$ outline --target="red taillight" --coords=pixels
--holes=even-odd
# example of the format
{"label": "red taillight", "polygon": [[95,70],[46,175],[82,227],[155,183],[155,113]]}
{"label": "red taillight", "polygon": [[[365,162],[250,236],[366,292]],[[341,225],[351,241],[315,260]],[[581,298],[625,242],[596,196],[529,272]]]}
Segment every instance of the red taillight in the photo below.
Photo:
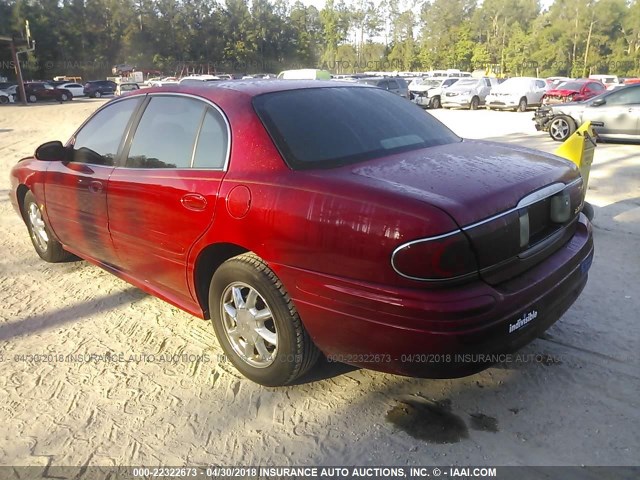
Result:
{"label": "red taillight", "polygon": [[391,263],[395,271],[406,278],[427,281],[439,281],[448,280],[476,273],[478,268],[475,256],[466,237],[462,232],[458,231],[443,235],[430,238],[416,240],[403,245],[397,248],[392,255]]}

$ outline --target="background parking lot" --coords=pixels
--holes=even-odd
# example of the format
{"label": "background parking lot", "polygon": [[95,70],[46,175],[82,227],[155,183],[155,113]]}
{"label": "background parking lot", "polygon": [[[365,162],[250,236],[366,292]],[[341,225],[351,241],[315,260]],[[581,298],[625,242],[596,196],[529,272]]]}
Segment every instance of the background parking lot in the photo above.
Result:
{"label": "background parking lot", "polygon": [[[267,389],[242,378],[223,356],[209,323],[195,318],[82,261],[52,265],[42,262],[33,250],[25,226],[12,209],[8,196],[10,167],[44,141],[67,138],[103,100],[84,100],[67,103],[0,107],[0,223],[2,228],[0,270],[0,465],[60,465],[305,464],[618,465],[637,465],[637,447],[640,443],[640,287],[640,145],[601,144],[596,150],[587,199],[595,206],[594,237],[596,253],[588,285],[574,306],[542,337],[524,349],[521,356],[470,377],[453,380],[413,379],[325,363],[297,386]],[[462,136],[500,141],[551,151],[560,145],[533,128],[532,113],[436,110],[433,114]],[[405,416],[414,428],[408,433],[400,427]],[[433,433],[434,425],[447,434],[443,437]]]}

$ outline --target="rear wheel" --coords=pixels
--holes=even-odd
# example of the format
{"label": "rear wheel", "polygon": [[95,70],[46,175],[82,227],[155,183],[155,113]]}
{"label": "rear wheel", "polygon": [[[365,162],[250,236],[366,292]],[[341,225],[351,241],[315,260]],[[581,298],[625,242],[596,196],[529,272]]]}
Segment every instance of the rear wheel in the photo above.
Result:
{"label": "rear wheel", "polygon": [[44,260],[51,263],[55,263],[64,261],[73,257],[70,253],[65,251],[62,246],[53,236],[48,226],[44,220],[41,209],[32,193],[30,191],[26,193],[23,205],[23,215],[27,225],[34,248],[40,257]]}
{"label": "rear wheel", "polygon": [[31,103],[35,103],[37,101],[37,97],[34,95],[32,94],[28,96],[28,101]]}
{"label": "rear wheel", "polygon": [[62,93],[60,97],[60,99],[63,103],[64,102],[69,100],[69,96],[65,93]]}
{"label": "rear wheel", "polygon": [[570,117],[561,115],[552,119],[549,125],[549,134],[552,139],[558,141],[565,141],[570,135],[574,133],[576,128],[575,123]]}
{"label": "rear wheel", "polygon": [[209,304],[214,330],[224,352],[240,373],[256,383],[268,386],[280,386],[289,384],[307,372],[317,362],[319,351],[304,328],[296,309],[284,287],[273,271],[255,254],[243,254],[232,258],[221,265],[215,273],[210,284]]}
{"label": "rear wheel", "polygon": [[473,110],[477,110],[480,102],[479,98],[480,97],[474,96],[471,101],[470,105],[470,109]]}
{"label": "rear wheel", "polygon": [[527,109],[528,104],[527,103],[527,99],[524,97],[520,99],[517,110],[519,112],[525,112]]}

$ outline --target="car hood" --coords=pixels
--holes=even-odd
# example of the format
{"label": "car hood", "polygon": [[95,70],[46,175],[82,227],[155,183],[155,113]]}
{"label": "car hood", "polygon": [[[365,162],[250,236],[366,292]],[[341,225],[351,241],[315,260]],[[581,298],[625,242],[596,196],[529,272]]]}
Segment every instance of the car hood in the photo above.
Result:
{"label": "car hood", "polygon": [[428,91],[434,89],[440,88],[440,86],[419,85],[414,85],[409,88],[412,91]]}
{"label": "car hood", "polygon": [[485,141],[465,140],[458,143],[428,148],[374,160],[350,166],[351,173],[359,177],[362,182],[423,201],[448,212],[461,227],[469,225],[515,207],[522,198],[536,190],[556,182],[569,183],[579,177],[579,173],[574,164],[553,155],[526,148]]}
{"label": "car hood", "polygon": [[579,90],[567,89],[551,89],[546,92],[547,95],[563,96],[568,96],[570,95],[579,93]]}
{"label": "car hood", "polygon": [[465,93],[476,89],[476,85],[469,85],[457,86],[454,84],[446,89],[447,92]]}

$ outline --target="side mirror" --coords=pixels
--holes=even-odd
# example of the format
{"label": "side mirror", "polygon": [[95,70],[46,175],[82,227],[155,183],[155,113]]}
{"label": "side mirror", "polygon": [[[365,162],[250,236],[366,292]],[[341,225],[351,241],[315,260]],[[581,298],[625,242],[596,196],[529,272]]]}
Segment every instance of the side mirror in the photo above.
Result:
{"label": "side mirror", "polygon": [[599,98],[595,100],[594,100],[591,105],[595,107],[597,107],[606,104],[606,100],[603,98]]}
{"label": "side mirror", "polygon": [[62,161],[66,159],[67,155],[67,151],[63,145],[60,141],[51,141],[43,144],[38,147],[35,152],[35,156],[38,160],[47,161]]}

